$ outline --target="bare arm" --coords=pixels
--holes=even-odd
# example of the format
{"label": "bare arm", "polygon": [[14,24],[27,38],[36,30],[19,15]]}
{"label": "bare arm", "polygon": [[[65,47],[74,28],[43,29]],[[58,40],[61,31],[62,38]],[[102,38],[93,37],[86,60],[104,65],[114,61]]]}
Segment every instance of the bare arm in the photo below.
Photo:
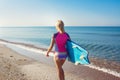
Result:
{"label": "bare arm", "polygon": [[49,48],[48,48],[46,56],[49,56],[49,53],[52,49],[54,45],[55,41],[53,35],[51,41]]}

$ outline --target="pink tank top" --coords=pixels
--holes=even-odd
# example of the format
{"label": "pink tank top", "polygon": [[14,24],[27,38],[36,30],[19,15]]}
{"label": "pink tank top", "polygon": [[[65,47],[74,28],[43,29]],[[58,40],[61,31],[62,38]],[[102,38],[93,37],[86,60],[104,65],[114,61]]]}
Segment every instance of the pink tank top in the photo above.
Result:
{"label": "pink tank top", "polygon": [[54,35],[56,46],[55,47],[55,51],[62,52],[66,52],[67,51],[66,48],[66,43],[68,39],[70,39],[69,35],[65,32],[63,33],[59,33],[59,32],[55,34]]}

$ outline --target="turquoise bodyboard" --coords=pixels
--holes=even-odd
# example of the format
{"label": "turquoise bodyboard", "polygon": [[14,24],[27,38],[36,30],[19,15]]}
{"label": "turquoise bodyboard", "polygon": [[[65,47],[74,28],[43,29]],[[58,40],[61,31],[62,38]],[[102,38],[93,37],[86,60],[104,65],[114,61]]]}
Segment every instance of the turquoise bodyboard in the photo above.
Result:
{"label": "turquoise bodyboard", "polygon": [[68,40],[66,45],[68,53],[68,60],[71,61],[71,62],[77,64],[75,65],[80,64],[90,64],[90,62],[88,56],[88,52],[84,49],[81,47],[79,46],[81,45],[79,45],[74,42],[70,40]]}

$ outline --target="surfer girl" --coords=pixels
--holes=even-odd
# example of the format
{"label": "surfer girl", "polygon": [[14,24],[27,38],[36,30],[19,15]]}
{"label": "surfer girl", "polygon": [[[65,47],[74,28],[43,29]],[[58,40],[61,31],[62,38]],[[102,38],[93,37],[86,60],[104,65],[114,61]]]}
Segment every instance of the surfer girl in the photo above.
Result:
{"label": "surfer girl", "polygon": [[64,28],[64,24],[62,20],[58,20],[55,26],[56,26],[57,33],[53,34],[52,39],[51,37],[51,42],[46,54],[47,58],[49,55],[49,53],[52,49],[55,44],[55,47],[54,60],[58,73],[59,80],[65,80],[63,68],[62,67],[68,55],[67,52],[66,47],[66,43],[68,39],[70,39],[69,35],[67,35],[69,34],[65,32]]}

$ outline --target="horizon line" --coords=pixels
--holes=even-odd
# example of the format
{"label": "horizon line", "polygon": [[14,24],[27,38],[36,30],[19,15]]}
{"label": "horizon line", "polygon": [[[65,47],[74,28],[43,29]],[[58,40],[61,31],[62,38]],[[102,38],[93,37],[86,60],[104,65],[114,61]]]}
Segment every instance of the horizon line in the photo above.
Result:
{"label": "horizon line", "polygon": [[[90,25],[89,26],[87,25],[88,26],[83,25],[83,26],[82,25],[78,26],[77,24],[77,26],[73,25],[69,26],[71,25],[67,25],[66,27],[73,27],[74,26],[75,27],[120,27],[120,25],[92,25],[94,26]],[[45,25],[47,26],[43,25],[44,26],[40,25],[27,25],[29,26],[25,25],[21,25],[23,26],[15,25],[17,26],[0,26],[0,28],[9,27],[55,27],[53,26],[49,25],[51,26]]]}

